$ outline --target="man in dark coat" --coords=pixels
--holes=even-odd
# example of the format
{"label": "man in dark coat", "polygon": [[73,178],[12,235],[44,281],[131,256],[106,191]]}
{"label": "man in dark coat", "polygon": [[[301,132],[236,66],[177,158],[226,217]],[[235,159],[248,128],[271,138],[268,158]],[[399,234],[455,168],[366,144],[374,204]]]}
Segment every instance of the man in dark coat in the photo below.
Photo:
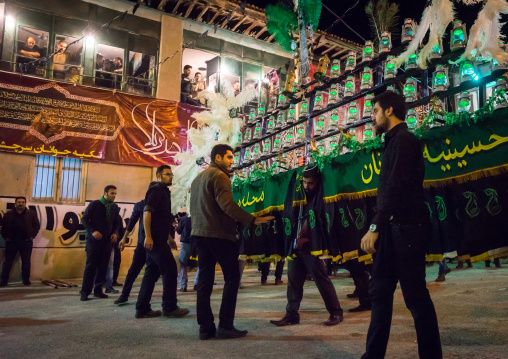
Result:
{"label": "man in dark coat", "polygon": [[105,279],[112,248],[112,244],[117,242],[119,234],[120,223],[119,208],[114,202],[117,192],[116,186],[109,185],[104,188],[104,193],[100,200],[93,201],[87,206],[82,219],[82,223],[87,231],[86,242],[86,247],[87,259],[84,274],[80,301],[86,301],[93,288],[95,298],[109,298],[102,290]]}
{"label": "man in dark coat", "polygon": [[16,255],[19,251],[22,264],[22,280],[24,285],[30,285],[31,256],[33,244],[33,240],[36,236],[40,228],[40,224],[36,213],[26,208],[26,197],[17,197],[15,200],[15,208],[7,212],[3,217],[1,233],[5,241],[5,257],[0,278],[0,286],[6,286],[8,282],[10,271]]}

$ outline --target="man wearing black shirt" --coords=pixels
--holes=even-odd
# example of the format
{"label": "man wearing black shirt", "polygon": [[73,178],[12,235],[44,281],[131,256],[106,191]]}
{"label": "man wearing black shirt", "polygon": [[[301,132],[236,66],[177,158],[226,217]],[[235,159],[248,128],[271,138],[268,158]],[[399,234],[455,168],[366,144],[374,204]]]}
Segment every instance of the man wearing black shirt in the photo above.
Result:
{"label": "man wearing black shirt", "polygon": [[147,251],[146,258],[146,267],[136,305],[136,318],[147,318],[160,316],[161,312],[151,310],[150,302],[156,281],[162,274],[163,293],[162,298],[162,315],[169,317],[182,317],[189,313],[188,309],[178,307],[176,294],[177,286],[177,266],[170,247],[176,249],[176,244],[171,235],[173,219],[171,212],[171,193],[168,188],[172,183],[173,174],[170,166],[162,165],[156,170],[157,181],[151,183],[145,197],[145,204],[143,216],[143,223],[145,231],[145,240],[144,245]]}
{"label": "man wearing black shirt", "polygon": [[362,359],[384,358],[389,337],[393,307],[393,294],[399,280],[406,305],[413,317],[417,334],[419,358],[438,359],[442,358],[442,353],[437,319],[434,307],[426,286],[425,273],[425,256],[431,233],[428,213],[425,207],[423,185],[425,169],[421,146],[417,138],[407,130],[407,126],[401,119],[405,118],[405,103],[404,98],[392,91],[386,91],[373,99],[374,109],[373,122],[378,136],[385,132],[385,147],[379,179],[376,214],[368,231],[362,239],[360,248],[368,253],[376,253],[372,269],[372,278],[369,291],[372,301],[371,321],[367,336],[366,352]]}

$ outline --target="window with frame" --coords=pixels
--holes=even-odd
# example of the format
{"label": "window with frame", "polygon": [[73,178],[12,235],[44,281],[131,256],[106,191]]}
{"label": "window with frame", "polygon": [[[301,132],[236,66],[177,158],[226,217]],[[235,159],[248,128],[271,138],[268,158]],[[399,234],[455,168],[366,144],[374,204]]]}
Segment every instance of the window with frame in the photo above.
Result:
{"label": "window with frame", "polygon": [[41,155],[37,155],[35,164],[33,185],[32,194],[32,200],[36,201],[47,202],[72,203],[81,203],[84,196],[82,192],[84,177],[84,162],[82,159],[70,158],[58,158],[51,156]]}
{"label": "window with frame", "polygon": [[16,66],[15,71],[27,74],[45,77],[45,63],[42,59],[47,55],[48,41],[49,32],[47,32],[25,26],[19,26],[18,29],[16,58]]}

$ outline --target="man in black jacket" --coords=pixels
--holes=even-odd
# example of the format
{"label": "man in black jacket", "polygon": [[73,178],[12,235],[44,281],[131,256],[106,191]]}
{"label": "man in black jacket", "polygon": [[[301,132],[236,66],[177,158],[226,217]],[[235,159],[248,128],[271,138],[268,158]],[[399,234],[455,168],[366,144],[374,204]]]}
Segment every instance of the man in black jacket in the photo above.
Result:
{"label": "man in black jacket", "polygon": [[187,270],[188,263],[190,259],[191,253],[191,236],[190,234],[192,229],[190,216],[186,212],[178,221],[176,232],[182,236],[180,238],[181,248],[179,260],[180,262],[180,292],[187,292],[188,277]]}
{"label": "man in black jacket", "polygon": [[157,181],[150,184],[145,199],[143,218],[145,233],[146,267],[136,305],[136,318],[148,318],[160,316],[161,311],[155,311],[151,309],[150,302],[156,282],[162,274],[163,292],[162,299],[162,315],[168,317],[182,317],[189,313],[188,309],[178,307],[176,294],[177,288],[177,266],[170,247],[176,249],[176,244],[171,235],[173,219],[171,212],[171,193],[168,187],[172,184],[173,174],[170,166],[162,165],[156,170]]}
{"label": "man in black jacket", "polygon": [[385,357],[391,325],[393,306],[393,295],[399,281],[406,305],[413,317],[417,336],[419,357],[427,359],[442,359],[442,352],[436,312],[426,286],[425,273],[425,260],[427,247],[430,241],[431,232],[428,212],[425,203],[423,185],[425,168],[421,145],[415,135],[409,132],[404,121],[406,111],[404,98],[392,91],[386,91],[373,99],[374,109],[373,123],[378,136],[385,132],[385,147],[379,179],[376,214],[368,231],[362,239],[360,248],[368,253],[376,253],[372,268],[372,277],[369,292],[372,302],[371,321],[367,336],[366,352],[361,358],[366,359],[381,359]]}
{"label": "man in black jacket", "polygon": [[10,271],[17,252],[19,251],[22,264],[22,280],[24,285],[30,285],[31,256],[33,244],[33,240],[36,236],[40,228],[40,224],[36,213],[26,208],[26,197],[17,197],[15,200],[15,208],[7,212],[3,217],[1,233],[5,241],[5,256],[0,281],[0,286],[6,286],[8,282]]}
{"label": "man in black jacket", "polygon": [[86,244],[87,259],[83,278],[83,282],[81,292],[81,301],[86,301],[93,288],[95,298],[109,298],[101,289],[105,281],[108,264],[112,248],[112,244],[118,240],[120,223],[119,208],[114,202],[117,193],[117,189],[114,185],[109,185],[104,188],[104,193],[100,200],[92,201],[85,210],[82,220],[83,225],[87,231]]}

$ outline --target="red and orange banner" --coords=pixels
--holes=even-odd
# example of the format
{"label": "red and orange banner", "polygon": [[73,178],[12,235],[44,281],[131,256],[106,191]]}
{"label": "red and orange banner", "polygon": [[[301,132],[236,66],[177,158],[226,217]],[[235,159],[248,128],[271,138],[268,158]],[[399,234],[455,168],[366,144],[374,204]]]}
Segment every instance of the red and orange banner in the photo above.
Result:
{"label": "red and orange banner", "polygon": [[192,113],[202,109],[178,102],[137,96],[89,87],[51,81],[46,79],[31,77],[0,71],[0,150],[19,153],[34,154],[81,158],[92,161],[149,166],[158,166],[162,164],[175,164],[174,155],[187,149],[187,131],[193,123]]}

